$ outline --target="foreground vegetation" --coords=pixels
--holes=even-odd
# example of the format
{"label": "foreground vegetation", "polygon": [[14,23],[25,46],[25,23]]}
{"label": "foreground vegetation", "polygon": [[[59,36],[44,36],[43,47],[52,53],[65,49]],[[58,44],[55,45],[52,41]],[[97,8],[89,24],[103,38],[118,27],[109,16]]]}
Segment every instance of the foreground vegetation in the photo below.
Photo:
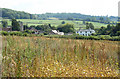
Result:
{"label": "foreground vegetation", "polygon": [[3,53],[2,51],[3,56],[2,73],[3,77],[7,77],[5,76],[12,77],[117,77],[118,75],[118,42],[114,41],[105,41],[85,40],[81,40],[65,39],[55,38],[35,37],[31,37],[13,36],[3,36]]}

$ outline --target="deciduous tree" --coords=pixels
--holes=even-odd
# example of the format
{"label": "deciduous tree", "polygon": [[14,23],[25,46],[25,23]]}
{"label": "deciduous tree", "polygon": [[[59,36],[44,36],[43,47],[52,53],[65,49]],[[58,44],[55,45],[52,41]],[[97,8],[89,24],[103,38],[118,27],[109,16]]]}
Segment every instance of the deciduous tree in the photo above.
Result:
{"label": "deciduous tree", "polygon": [[20,27],[19,23],[16,19],[12,19],[12,30],[15,31],[20,31]]}

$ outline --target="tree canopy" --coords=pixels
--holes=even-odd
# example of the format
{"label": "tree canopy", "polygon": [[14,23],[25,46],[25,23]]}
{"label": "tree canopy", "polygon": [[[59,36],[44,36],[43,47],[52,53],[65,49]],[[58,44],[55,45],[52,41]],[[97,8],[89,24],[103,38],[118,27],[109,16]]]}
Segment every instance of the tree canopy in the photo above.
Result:
{"label": "tree canopy", "polygon": [[4,27],[8,27],[8,22],[3,20],[2,23],[3,28]]}
{"label": "tree canopy", "polygon": [[36,18],[35,15],[28,13],[27,13],[23,11],[17,11],[9,9],[3,8],[2,9],[2,17],[8,19],[35,19]]}
{"label": "tree canopy", "polygon": [[105,27],[101,27],[101,28],[97,30],[97,34],[100,35],[106,35],[115,36],[119,36],[120,34],[120,23],[119,23],[115,25],[109,24],[108,23],[107,28]]}
{"label": "tree canopy", "polygon": [[32,14],[22,11],[18,11],[5,8],[1,8],[0,9],[2,9],[2,17],[8,19],[39,19],[46,20],[50,18],[50,17],[57,18],[61,20],[76,20],[87,21],[98,22],[107,24],[111,23],[115,23],[114,24],[118,21],[118,17],[113,16],[107,17],[109,16],[94,16],[88,15],[77,13],[52,13],[38,14]]}
{"label": "tree canopy", "polygon": [[59,25],[57,29],[58,30],[65,33],[74,32],[74,25],[72,24],[66,23],[68,24]]}
{"label": "tree canopy", "polygon": [[19,22],[15,19],[12,19],[12,30],[15,31],[20,31],[20,26]]}
{"label": "tree canopy", "polygon": [[88,28],[94,29],[94,25],[92,23],[88,23],[87,21],[86,25],[86,29],[90,29]]}

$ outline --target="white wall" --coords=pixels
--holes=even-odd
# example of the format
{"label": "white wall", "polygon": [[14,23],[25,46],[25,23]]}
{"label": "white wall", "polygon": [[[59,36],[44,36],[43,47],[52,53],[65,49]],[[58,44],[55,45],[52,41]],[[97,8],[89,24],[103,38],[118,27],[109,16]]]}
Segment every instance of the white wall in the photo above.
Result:
{"label": "white wall", "polygon": [[84,33],[84,36],[88,36],[92,34],[93,33],[95,33],[95,31],[91,31],[91,34],[90,31],[87,31],[87,33],[84,31],[82,31],[82,33],[79,31],[75,32],[79,34],[79,35],[83,35]]}

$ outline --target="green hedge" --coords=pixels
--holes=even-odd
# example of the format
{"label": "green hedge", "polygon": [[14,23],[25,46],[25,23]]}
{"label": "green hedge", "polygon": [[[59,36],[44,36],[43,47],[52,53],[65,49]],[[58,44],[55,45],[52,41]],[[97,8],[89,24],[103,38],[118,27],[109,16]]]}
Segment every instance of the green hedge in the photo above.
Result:
{"label": "green hedge", "polygon": [[109,35],[105,35],[93,36],[88,36],[74,35],[45,35],[45,37],[52,38],[61,38],[74,39],[82,39],[95,40],[107,40],[116,41],[120,41],[120,36],[116,36],[110,37]]}
{"label": "green hedge", "polygon": [[116,41],[120,41],[120,36],[112,36],[112,37],[109,35],[105,35],[91,36],[84,36],[75,34],[73,35],[51,35],[37,34],[30,34],[26,32],[22,32],[24,33],[20,32],[15,31],[17,32],[11,32],[1,31],[1,34],[5,36],[10,35],[23,36],[44,36],[50,38],[60,38],[73,39],[82,39],[95,40],[107,40]]}
{"label": "green hedge", "polygon": [[12,35],[17,36],[28,36],[29,34],[28,33],[24,33],[16,31],[17,32],[11,32],[1,31],[1,35],[7,36],[8,35],[14,36]]}
{"label": "green hedge", "polygon": [[5,31],[1,31],[1,35],[7,36],[8,34],[9,36],[9,33]]}

